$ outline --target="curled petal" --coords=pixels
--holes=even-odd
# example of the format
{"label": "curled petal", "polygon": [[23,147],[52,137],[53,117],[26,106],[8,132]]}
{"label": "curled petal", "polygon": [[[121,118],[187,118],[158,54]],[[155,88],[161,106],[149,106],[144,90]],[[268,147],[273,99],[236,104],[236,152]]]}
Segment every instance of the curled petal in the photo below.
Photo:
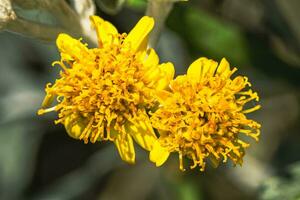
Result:
{"label": "curled petal", "polygon": [[62,34],[64,33],[60,34],[59,35],[56,41],[56,43],[58,48],[61,53],[61,58],[63,61],[67,61],[80,60],[88,54],[88,50],[86,46],[80,42],[80,41],[73,38],[67,34]]}
{"label": "curled petal", "polygon": [[118,42],[116,41],[112,41],[112,39],[116,40],[117,38],[112,36],[114,36],[118,34],[118,33],[117,29],[109,22],[104,20],[98,16],[91,16],[90,18],[92,25],[95,29],[97,34],[98,39],[99,47],[101,47],[106,44],[110,44],[113,42]]}

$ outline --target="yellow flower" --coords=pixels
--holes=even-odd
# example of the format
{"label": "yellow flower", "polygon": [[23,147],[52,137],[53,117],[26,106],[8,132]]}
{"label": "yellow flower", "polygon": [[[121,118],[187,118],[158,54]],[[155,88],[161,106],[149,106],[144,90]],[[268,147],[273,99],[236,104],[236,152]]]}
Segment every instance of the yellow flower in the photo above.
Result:
{"label": "yellow flower", "polygon": [[229,157],[236,164],[242,164],[242,159],[245,153],[244,149],[250,145],[244,141],[245,136],[251,137],[258,141],[260,124],[246,117],[245,114],[259,109],[259,105],[249,108],[245,108],[246,103],[253,100],[258,101],[259,99],[258,95],[250,89],[245,90],[245,87],[250,86],[247,77],[239,76],[231,79],[231,75],[238,69],[235,68],[231,70],[228,62],[223,58],[219,65],[215,61],[204,58],[200,58],[190,65],[186,75],[179,76],[170,83],[170,92],[163,90],[157,93],[160,100],[160,107],[152,114],[151,119],[153,127],[159,130],[160,137],[155,143],[153,148],[150,153],[150,160],[158,166],[162,165],[167,159],[171,152],[179,152],[180,169],[184,171],[183,158],[185,156],[193,161],[191,168],[199,166],[201,171],[204,171],[207,159],[211,160],[215,166],[221,159],[225,163]]}
{"label": "yellow flower", "polygon": [[[135,163],[135,154],[133,140],[146,150],[151,150],[156,137],[150,122],[147,112],[157,103],[155,98],[154,91],[158,89],[160,90],[166,87],[173,78],[174,74],[174,66],[170,63],[159,64],[159,60],[156,52],[152,49],[147,49],[147,44],[148,36],[154,25],[154,20],[146,16],[139,21],[129,34],[119,34],[116,28],[110,23],[97,16],[91,16],[91,22],[97,33],[98,39],[98,48],[89,49],[86,45],[66,34],[60,34],[56,42],[61,55],[61,61],[57,61],[52,64],[59,64],[62,68],[60,76],[53,85],[49,83],[46,87],[46,95],[41,108],[37,114],[43,114],[47,112],[54,111],[58,112],[58,119],[55,123],[63,123],[68,134],[75,139],[82,139],[86,143],[100,141],[113,141],[117,148],[122,159],[130,163]],[[57,100],[55,106],[50,107],[55,98]]]}

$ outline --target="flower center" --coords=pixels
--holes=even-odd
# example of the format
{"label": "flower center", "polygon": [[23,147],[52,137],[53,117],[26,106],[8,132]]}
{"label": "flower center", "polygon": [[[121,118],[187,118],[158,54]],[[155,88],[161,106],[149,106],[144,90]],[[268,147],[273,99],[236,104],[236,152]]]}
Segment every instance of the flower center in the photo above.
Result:
{"label": "flower center", "polygon": [[188,80],[186,76],[182,76],[179,80],[175,79],[170,85],[172,92],[172,96],[165,100],[165,104],[161,107],[152,115],[151,119],[152,125],[163,133],[159,139],[162,146],[166,148],[171,152],[175,151],[179,152],[180,164],[180,168],[183,169],[182,156],[186,155],[193,160],[194,164],[191,168],[195,168],[198,164],[203,172],[205,165],[205,158],[209,157],[215,160],[219,160],[223,155],[224,161],[229,157],[236,163],[240,163],[244,154],[243,148],[249,146],[239,138],[240,133],[244,133],[255,139],[258,139],[260,125],[254,121],[246,118],[243,112],[247,112],[252,109],[242,111],[244,104],[259,97],[250,90],[244,93],[240,91],[249,84],[246,78],[240,76],[233,79],[222,79],[218,76],[214,76],[207,78],[201,82],[194,83]]}
{"label": "flower center", "polygon": [[[120,35],[112,39],[111,45],[104,45],[103,48],[88,49],[88,56],[83,59],[67,63],[70,67],[63,67],[67,70],[61,73],[61,78],[57,80],[54,85],[46,89],[48,94],[57,95],[59,104],[55,107],[59,114],[59,118],[55,123],[64,123],[67,117],[72,115],[72,119],[82,119],[87,126],[85,131],[80,135],[80,139],[84,139],[87,143],[89,137],[92,143],[99,138],[106,140],[112,140],[111,129],[120,132],[124,132],[124,125],[125,121],[135,118],[140,109],[145,108],[149,108],[154,102],[151,88],[147,87],[146,83],[143,78],[145,73],[145,68],[142,63],[143,59],[141,53],[132,52],[129,48],[124,47],[123,42],[124,35]],[[63,62],[59,64],[65,66]]]}

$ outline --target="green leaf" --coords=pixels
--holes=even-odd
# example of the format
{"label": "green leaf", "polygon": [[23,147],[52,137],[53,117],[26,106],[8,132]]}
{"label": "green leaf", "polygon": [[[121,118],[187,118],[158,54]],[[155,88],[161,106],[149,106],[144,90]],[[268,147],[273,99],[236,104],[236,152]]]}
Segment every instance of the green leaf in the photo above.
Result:
{"label": "green leaf", "polygon": [[[194,53],[196,57],[202,56],[206,56],[211,57],[215,59],[222,59],[220,58],[225,57],[230,60],[234,60],[234,62],[244,63],[248,61],[247,46],[247,41],[241,30],[237,27],[232,24],[226,23],[204,11],[195,8],[179,6],[174,11],[170,17],[168,23],[170,27],[180,33],[190,46]],[[179,20],[182,23],[178,24]]]}

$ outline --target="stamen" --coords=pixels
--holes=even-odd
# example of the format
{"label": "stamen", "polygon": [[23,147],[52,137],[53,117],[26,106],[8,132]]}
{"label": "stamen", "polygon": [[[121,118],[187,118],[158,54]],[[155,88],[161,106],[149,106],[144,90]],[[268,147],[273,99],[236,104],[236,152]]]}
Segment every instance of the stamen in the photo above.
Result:
{"label": "stamen", "polygon": [[59,65],[66,73],[68,70],[68,69],[62,61],[54,61],[52,64],[53,68],[55,64],[56,66],[56,64]]}
{"label": "stamen", "polygon": [[56,111],[56,108],[58,107],[54,106],[53,107],[45,109],[39,109],[38,111],[38,115],[41,115],[49,112]]}
{"label": "stamen", "polygon": [[179,152],[179,167],[181,171],[185,171],[185,169],[183,165],[183,156],[181,152]]}
{"label": "stamen", "polygon": [[42,103],[42,108],[45,108],[51,105],[54,99],[54,95],[50,94],[47,94],[44,99]]}
{"label": "stamen", "polygon": [[260,109],[262,107],[260,105],[256,105],[255,107],[242,111],[244,114],[253,112]]}
{"label": "stamen", "polygon": [[87,134],[88,133],[89,133],[91,128],[94,121],[94,118],[92,117],[89,122],[88,124],[84,130],[81,134],[79,138],[80,140],[84,138]]}

